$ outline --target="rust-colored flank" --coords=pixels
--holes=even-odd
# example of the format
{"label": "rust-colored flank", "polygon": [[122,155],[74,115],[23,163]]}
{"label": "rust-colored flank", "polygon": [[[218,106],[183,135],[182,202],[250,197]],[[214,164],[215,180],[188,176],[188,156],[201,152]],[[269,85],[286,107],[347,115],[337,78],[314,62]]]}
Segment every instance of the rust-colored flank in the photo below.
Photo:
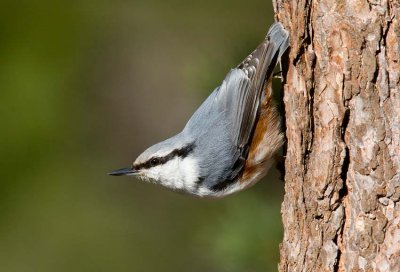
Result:
{"label": "rust-colored flank", "polygon": [[262,177],[270,167],[273,160],[274,153],[283,145],[283,134],[281,133],[279,128],[280,124],[280,118],[276,108],[275,103],[272,97],[272,91],[271,80],[269,80],[264,90],[264,97],[262,101],[259,115],[251,143],[247,160],[243,173],[240,179],[240,183],[251,183]]}

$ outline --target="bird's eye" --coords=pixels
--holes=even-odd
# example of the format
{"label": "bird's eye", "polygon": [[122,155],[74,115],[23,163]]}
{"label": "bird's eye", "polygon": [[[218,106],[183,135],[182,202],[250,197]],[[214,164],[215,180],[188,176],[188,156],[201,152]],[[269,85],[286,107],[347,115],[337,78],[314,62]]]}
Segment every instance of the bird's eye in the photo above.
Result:
{"label": "bird's eye", "polygon": [[150,161],[151,166],[155,166],[159,164],[159,159],[157,158],[152,158]]}

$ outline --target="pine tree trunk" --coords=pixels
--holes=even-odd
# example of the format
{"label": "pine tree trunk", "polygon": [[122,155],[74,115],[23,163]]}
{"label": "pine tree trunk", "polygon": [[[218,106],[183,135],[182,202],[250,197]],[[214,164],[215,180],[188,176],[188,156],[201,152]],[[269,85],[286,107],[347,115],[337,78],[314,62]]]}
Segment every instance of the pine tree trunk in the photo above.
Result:
{"label": "pine tree trunk", "polygon": [[398,0],[344,0],[300,1],[274,0],[274,4],[277,20],[283,23],[291,34],[291,48],[285,70],[284,100],[286,119],[287,151],[285,165],[285,194],[282,210],[284,229],[284,237],[281,247],[279,271],[400,271],[400,82],[400,5]]}

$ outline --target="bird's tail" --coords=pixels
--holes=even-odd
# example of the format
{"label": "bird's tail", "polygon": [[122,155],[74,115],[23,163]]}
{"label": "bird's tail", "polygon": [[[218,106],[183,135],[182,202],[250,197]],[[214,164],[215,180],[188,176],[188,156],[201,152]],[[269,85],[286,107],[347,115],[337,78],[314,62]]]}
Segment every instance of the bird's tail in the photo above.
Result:
{"label": "bird's tail", "polygon": [[268,40],[276,46],[279,50],[278,59],[280,58],[282,54],[286,51],[289,46],[289,35],[288,31],[284,28],[282,24],[278,22],[275,22],[270,28],[266,37],[266,40]]}
{"label": "bird's tail", "polygon": [[259,91],[263,90],[263,85],[269,80],[274,70],[277,63],[280,59],[282,55],[287,49],[289,46],[289,34],[287,30],[285,30],[282,24],[276,21],[270,28],[264,40],[237,68],[241,69],[246,72],[246,73]]}
{"label": "bird's tail", "polygon": [[281,57],[289,47],[289,35],[288,31],[284,28],[282,24],[276,21],[270,28],[263,43],[263,44],[267,43],[267,47],[265,53],[265,57],[262,64],[266,70],[264,80],[267,81],[271,77],[276,65],[278,61],[280,61]]}

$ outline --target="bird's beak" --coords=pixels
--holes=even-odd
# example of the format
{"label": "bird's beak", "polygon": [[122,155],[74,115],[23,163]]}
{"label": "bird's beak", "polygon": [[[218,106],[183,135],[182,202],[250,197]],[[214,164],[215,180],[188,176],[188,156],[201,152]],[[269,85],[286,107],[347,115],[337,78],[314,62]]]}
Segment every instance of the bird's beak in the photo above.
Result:
{"label": "bird's beak", "polygon": [[115,170],[107,174],[110,175],[115,176],[130,175],[134,175],[139,172],[138,171],[132,168],[124,168],[116,170]]}

